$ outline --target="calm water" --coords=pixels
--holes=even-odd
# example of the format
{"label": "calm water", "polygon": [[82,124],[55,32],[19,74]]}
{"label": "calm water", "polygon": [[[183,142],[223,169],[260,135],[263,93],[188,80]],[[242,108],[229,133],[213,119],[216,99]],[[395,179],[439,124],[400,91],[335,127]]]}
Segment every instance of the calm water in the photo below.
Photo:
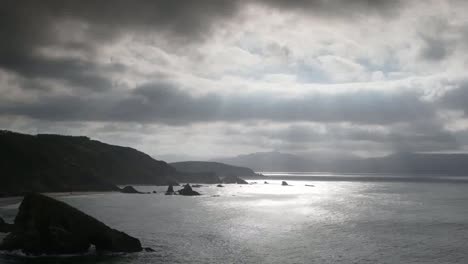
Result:
{"label": "calm water", "polygon": [[[205,195],[199,197],[163,196],[164,187],[141,186],[141,190],[157,190],[158,194],[139,195],[114,193],[64,197],[59,198],[114,227],[140,238],[144,246],[152,247],[157,252],[104,256],[91,254],[87,256],[51,257],[28,258],[14,255],[0,255],[0,263],[348,263],[468,263],[468,184],[411,182],[399,182],[287,181],[294,186],[280,186],[280,181],[274,180],[265,185],[260,179],[256,185],[227,185],[223,188],[207,185],[196,189]],[[17,205],[0,208],[0,215],[11,220],[16,212]],[[305,184],[314,184],[316,187],[306,187]]]}

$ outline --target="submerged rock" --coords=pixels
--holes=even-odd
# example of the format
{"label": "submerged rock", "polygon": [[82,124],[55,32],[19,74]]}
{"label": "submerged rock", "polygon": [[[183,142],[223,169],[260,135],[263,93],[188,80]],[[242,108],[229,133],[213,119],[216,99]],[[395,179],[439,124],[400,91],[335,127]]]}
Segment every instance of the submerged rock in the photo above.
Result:
{"label": "submerged rock", "polygon": [[192,185],[193,188],[199,188],[203,186],[204,185],[197,184]]}
{"label": "submerged rock", "polygon": [[146,252],[156,252],[153,248],[147,247],[145,247],[144,250]]}
{"label": "submerged rock", "polygon": [[219,184],[215,187],[225,187],[223,185]]}
{"label": "submerged rock", "polygon": [[122,193],[131,193],[142,194],[144,193],[137,190],[132,186],[127,186],[122,189],[121,190]]}
{"label": "submerged rock", "polygon": [[169,185],[167,190],[165,194],[166,195],[175,195],[176,193],[174,192],[173,185]]}
{"label": "submerged rock", "polygon": [[158,192],[154,190],[153,191],[152,193],[155,194]]}
{"label": "submerged rock", "polygon": [[7,223],[0,217],[0,233],[8,233],[13,231],[13,229],[14,225]]}
{"label": "submerged rock", "polygon": [[188,196],[192,196],[199,195],[201,194],[197,192],[192,190],[191,186],[187,183],[184,187],[183,189],[177,191],[181,195]]}
{"label": "submerged rock", "polygon": [[280,185],[284,186],[288,186],[289,185],[286,181],[282,181],[282,184]]}
{"label": "submerged rock", "polygon": [[264,184],[270,184],[266,181],[264,181]]}
{"label": "submerged rock", "polygon": [[316,187],[313,185],[305,184],[305,186],[310,187]]}
{"label": "submerged rock", "polygon": [[14,221],[14,230],[4,238],[3,242],[0,246],[0,250],[21,250],[26,254],[30,255],[53,254],[67,254],[82,253],[88,251],[90,245],[94,245],[97,251],[122,252],[138,252],[143,250],[139,240],[120,231],[111,228],[94,218],[62,202],[40,194],[28,194],[24,198],[20,206],[19,211]]}
{"label": "submerged rock", "polygon": [[247,184],[249,183],[237,176],[232,175],[224,177],[222,182],[226,184],[234,184],[232,183],[241,184]]}

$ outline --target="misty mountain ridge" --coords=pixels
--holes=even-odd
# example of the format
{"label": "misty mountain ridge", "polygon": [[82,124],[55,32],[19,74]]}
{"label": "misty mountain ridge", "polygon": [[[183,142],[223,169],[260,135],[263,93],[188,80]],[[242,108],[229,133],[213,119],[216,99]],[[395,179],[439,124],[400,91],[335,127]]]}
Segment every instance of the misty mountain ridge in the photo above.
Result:
{"label": "misty mountain ridge", "polygon": [[236,176],[244,178],[253,178],[261,176],[257,174],[251,169],[246,167],[234,166],[222,163],[217,162],[201,161],[184,161],[182,162],[178,162],[170,163],[170,165],[176,169],[181,172],[199,173],[208,172],[213,172],[217,176],[221,178],[231,176]]}
{"label": "misty mountain ridge", "polygon": [[459,175],[468,175],[468,154],[462,154],[456,153],[452,154],[397,152],[384,157],[362,158],[355,157],[330,159],[321,157],[313,158],[308,157],[306,158],[298,155],[275,151],[271,152],[259,152],[228,158],[215,159],[216,161],[238,166],[243,166],[251,168],[256,171],[320,172],[361,173],[393,173],[416,174],[436,174]]}

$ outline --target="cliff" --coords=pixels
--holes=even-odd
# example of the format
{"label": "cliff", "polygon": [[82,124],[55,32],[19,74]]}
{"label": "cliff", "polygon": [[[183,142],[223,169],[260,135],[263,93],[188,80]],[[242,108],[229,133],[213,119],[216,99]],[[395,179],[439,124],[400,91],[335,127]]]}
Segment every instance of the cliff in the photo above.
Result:
{"label": "cliff", "polygon": [[0,180],[0,193],[19,193],[32,191],[43,192],[116,190],[115,185],[126,184],[147,184],[164,185],[177,174],[176,170],[164,162],[155,160],[148,155],[131,148],[111,145],[80,136],[42,135],[29,135],[0,130],[0,172],[2,176]]}

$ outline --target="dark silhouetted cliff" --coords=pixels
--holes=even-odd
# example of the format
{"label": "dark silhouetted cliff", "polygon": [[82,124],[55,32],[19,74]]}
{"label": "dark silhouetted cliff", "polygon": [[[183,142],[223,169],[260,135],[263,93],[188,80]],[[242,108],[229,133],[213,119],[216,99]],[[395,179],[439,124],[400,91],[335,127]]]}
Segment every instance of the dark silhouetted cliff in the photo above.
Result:
{"label": "dark silhouetted cliff", "polygon": [[18,193],[30,191],[79,191],[116,190],[115,185],[126,184],[147,184],[164,185],[177,174],[176,170],[164,162],[155,160],[148,155],[131,148],[111,145],[84,137],[53,135],[29,135],[0,130],[0,193]]}

